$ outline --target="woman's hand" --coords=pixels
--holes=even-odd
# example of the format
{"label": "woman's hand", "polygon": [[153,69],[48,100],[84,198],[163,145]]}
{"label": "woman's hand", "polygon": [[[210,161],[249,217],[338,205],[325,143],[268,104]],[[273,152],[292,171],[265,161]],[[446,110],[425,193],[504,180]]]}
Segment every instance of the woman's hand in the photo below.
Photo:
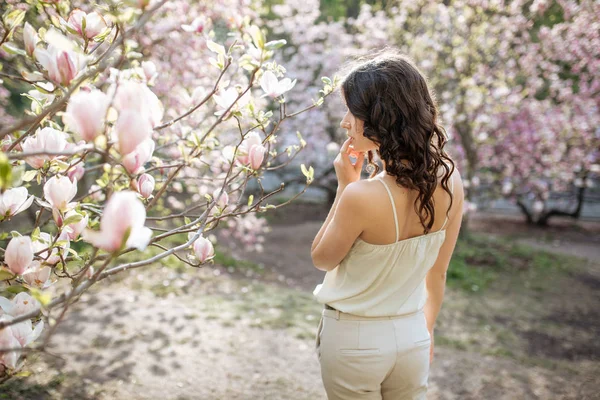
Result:
{"label": "woman's hand", "polygon": [[[349,146],[352,138],[348,138],[343,144],[339,152],[334,161],[334,166],[338,182],[338,187],[344,187],[353,182],[360,180],[364,157],[364,152],[355,152]],[[357,159],[354,165],[351,163],[350,156],[352,153]]]}

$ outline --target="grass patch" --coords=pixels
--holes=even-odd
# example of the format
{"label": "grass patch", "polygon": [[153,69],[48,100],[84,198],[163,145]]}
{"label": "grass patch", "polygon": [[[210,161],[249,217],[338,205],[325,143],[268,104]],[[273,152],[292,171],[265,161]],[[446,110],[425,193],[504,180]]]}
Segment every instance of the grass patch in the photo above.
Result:
{"label": "grass patch", "polygon": [[570,256],[558,255],[529,247],[518,243],[510,238],[495,238],[484,235],[470,234],[464,237],[459,238],[447,274],[448,285],[472,292],[479,292],[485,289],[502,275],[515,278],[516,283],[535,290],[544,290],[544,277],[550,273],[560,273],[568,270],[570,266],[581,263],[580,259]]}
{"label": "grass patch", "polygon": [[322,305],[314,301],[312,294],[298,290],[275,286],[255,281],[246,281],[239,278],[229,282],[227,293],[218,292],[202,296],[199,300],[204,304],[205,319],[217,319],[227,326],[246,326],[263,329],[281,329],[289,331],[291,335],[299,338],[308,339],[313,338],[321,315]]}
{"label": "grass patch", "polygon": [[230,272],[237,271],[246,271],[250,270],[256,273],[260,274],[264,274],[264,267],[255,263],[245,260],[240,260],[235,258],[224,252],[215,250],[215,254],[214,261],[217,264],[227,268]]}

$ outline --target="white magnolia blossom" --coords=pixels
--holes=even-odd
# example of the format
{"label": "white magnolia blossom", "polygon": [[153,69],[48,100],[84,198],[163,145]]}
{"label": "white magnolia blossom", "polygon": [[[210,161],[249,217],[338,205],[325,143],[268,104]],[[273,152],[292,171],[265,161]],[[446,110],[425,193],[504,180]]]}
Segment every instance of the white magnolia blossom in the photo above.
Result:
{"label": "white magnolia blossom", "polygon": [[285,78],[279,81],[276,76],[272,71],[267,71],[263,73],[260,81],[260,85],[265,93],[262,97],[268,96],[272,98],[275,98],[280,96],[284,93],[292,89],[295,85],[297,81],[295,78],[292,82],[290,78]]}

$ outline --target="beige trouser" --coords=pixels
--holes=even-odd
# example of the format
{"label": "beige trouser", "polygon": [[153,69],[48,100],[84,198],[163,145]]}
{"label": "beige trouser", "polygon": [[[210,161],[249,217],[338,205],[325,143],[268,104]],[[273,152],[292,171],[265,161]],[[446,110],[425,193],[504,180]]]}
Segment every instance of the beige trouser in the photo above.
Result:
{"label": "beige trouser", "polygon": [[431,340],[423,310],[412,314],[389,317],[362,317],[324,308],[316,337],[316,347],[321,369],[322,380],[329,400],[363,399],[367,400],[382,399],[386,400],[425,399],[429,369],[429,355]]}

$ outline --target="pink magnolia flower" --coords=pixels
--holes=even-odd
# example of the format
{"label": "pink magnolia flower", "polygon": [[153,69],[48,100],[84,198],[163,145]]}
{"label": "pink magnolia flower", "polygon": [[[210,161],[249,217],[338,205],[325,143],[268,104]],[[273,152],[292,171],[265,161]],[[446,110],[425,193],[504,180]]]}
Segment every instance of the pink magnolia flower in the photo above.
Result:
{"label": "pink magnolia flower", "polygon": [[155,146],[155,142],[151,139],[147,139],[141,143],[137,146],[133,152],[129,153],[123,157],[122,163],[126,169],[130,174],[136,174],[143,170],[143,166],[146,162],[150,160],[154,151]]}
{"label": "pink magnolia flower", "polygon": [[87,14],[83,11],[79,9],[74,9],[70,14],[67,21],[70,26],[85,38],[90,39],[101,33],[107,26],[106,22],[100,14],[94,12]]}
{"label": "pink magnolia flower", "polygon": [[139,177],[137,184],[139,194],[141,194],[143,198],[147,198],[151,196],[155,186],[155,179],[149,174],[144,174]]}
{"label": "pink magnolia flower", "polygon": [[24,42],[26,51],[29,56],[33,55],[33,53],[39,41],[39,37],[35,29],[27,21],[24,26],[23,33]]}
{"label": "pink magnolia flower", "polygon": [[12,300],[8,300],[7,298],[0,296],[0,308],[3,313],[15,318],[35,311],[40,308],[40,303],[26,292],[20,292]]}
{"label": "pink magnolia flower", "polygon": [[[0,348],[5,349],[16,349],[20,348],[20,343],[14,336],[12,332],[12,326],[8,326],[0,330]],[[18,359],[18,353],[16,350],[10,351],[0,352],[0,363],[6,367],[12,369],[16,368],[17,363]],[[8,317],[4,316],[0,317],[0,321],[7,321],[11,319]]]}
{"label": "pink magnolia flower", "polygon": [[44,68],[48,73],[49,78],[56,83],[66,86],[73,80],[83,66],[83,62],[79,56],[71,50],[61,49],[52,44],[49,44],[47,49],[37,48],[34,51],[34,57]]}
{"label": "pink magnolia flower", "polygon": [[212,243],[206,238],[201,235],[193,244],[193,248],[194,252],[200,263],[205,262],[209,258],[214,256],[214,248]]}
{"label": "pink magnolia flower", "polygon": [[262,140],[257,132],[251,131],[246,137],[243,141],[238,148],[238,155],[237,159],[239,163],[245,165],[249,164],[250,160],[249,156],[252,146],[262,145]]}
{"label": "pink magnolia flower", "polygon": [[[87,226],[90,217],[86,214],[82,216],[80,221],[70,224],[63,229],[66,231],[69,239],[71,240],[75,240]],[[82,215],[73,210],[69,210],[65,215],[65,220],[72,216],[77,215]]]}
{"label": "pink magnolia flower", "polygon": [[250,149],[248,157],[249,157],[250,161],[250,165],[252,169],[256,170],[260,168],[264,159],[264,156],[266,149],[263,145],[253,145]]}
{"label": "pink magnolia flower", "polygon": [[22,236],[18,237],[12,238],[7,247],[5,253],[5,257],[4,261],[12,272],[19,275],[23,273],[31,263],[33,260],[33,248],[31,238],[28,236]]}
{"label": "pink magnolia flower", "polygon": [[238,148],[237,162],[243,165],[248,165],[255,170],[259,168],[264,160],[264,156],[266,149],[262,144],[262,140],[257,132],[251,132],[244,140]]}
{"label": "pink magnolia flower", "polygon": [[67,125],[70,130],[79,134],[81,138],[87,142],[93,141],[96,137],[104,132],[104,122],[108,107],[110,103],[110,99],[106,94],[99,90],[95,89],[89,92],[85,91],[80,91],[72,96],[69,101],[66,112],[63,116],[63,122]]}
{"label": "pink magnolia flower", "polygon": [[163,105],[155,94],[150,90],[146,84],[133,81],[126,81],[119,84],[115,96],[113,104],[116,109],[120,112],[125,111],[135,112],[142,115],[148,119],[153,129],[161,122],[164,112]]}
{"label": "pink magnolia flower", "polygon": [[10,326],[13,335],[17,340],[19,342],[20,346],[24,347],[28,345],[37,339],[41,334],[44,327],[44,322],[42,321],[36,324],[35,329],[33,328],[31,320],[26,320]]}
{"label": "pink magnolia flower", "polygon": [[[23,152],[47,152],[51,153],[64,151],[68,145],[65,133],[49,127],[47,127],[38,131],[35,136],[26,138],[21,145]],[[42,154],[39,155],[28,157],[25,160],[29,165],[36,169],[41,168],[46,160],[51,160],[57,157],[56,155],[50,155]]]}
{"label": "pink magnolia flower", "polygon": [[143,115],[135,111],[126,110],[119,113],[119,117],[115,126],[118,139],[119,152],[122,154],[127,154],[133,152],[139,144],[151,137],[152,132],[152,126],[150,121]]}
{"label": "pink magnolia flower", "polygon": [[141,66],[145,76],[146,80],[149,84],[153,84],[152,83],[158,74],[157,72],[157,68],[155,63],[151,61],[142,61]]}
{"label": "pink magnolia flower", "polygon": [[181,25],[182,30],[187,31],[185,32],[201,33],[205,30],[208,21],[207,21],[206,17],[202,16],[199,16],[194,19],[189,25],[185,24]]}
{"label": "pink magnolia flower", "polygon": [[83,163],[79,163],[74,167],[70,168],[67,173],[67,175],[72,182],[76,180],[76,181],[80,181],[83,177],[85,173],[85,169],[83,165]]}
{"label": "pink magnolia flower", "polygon": [[9,218],[30,207],[35,196],[28,196],[28,190],[24,187],[19,187],[6,190],[4,193],[0,193],[0,221]]}
{"label": "pink magnolia flower", "polygon": [[280,96],[284,93],[292,89],[296,85],[297,80],[291,81],[291,78],[285,78],[280,81],[279,82],[276,76],[272,71],[267,71],[263,73],[260,81],[260,85],[265,93],[262,97],[268,96],[272,98],[275,98]]}
{"label": "pink magnolia flower", "polygon": [[83,238],[95,246],[107,251],[112,252],[119,250],[124,245],[127,247],[134,247],[140,250],[144,250],[151,239],[152,231],[144,225],[146,217],[146,211],[144,206],[135,193],[131,191],[122,191],[113,194],[106,205],[100,223],[100,231],[94,231],[87,229],[81,234]]}
{"label": "pink magnolia flower", "polygon": [[228,205],[229,201],[229,197],[226,191],[224,190],[220,197],[217,199],[217,197],[221,189],[222,188],[218,188],[213,192],[212,196],[216,201],[217,206],[222,209],[226,207]]}
{"label": "pink magnolia flower", "polygon": [[33,261],[28,268],[23,274],[22,277],[29,286],[35,287],[40,289],[46,287],[50,277],[51,269],[48,265],[43,267],[39,261]]}
{"label": "pink magnolia flower", "polygon": [[127,81],[120,84],[117,89],[113,103],[115,107],[119,112],[119,116],[115,128],[119,143],[119,150],[122,155],[128,154],[135,150],[138,145],[151,136],[153,128],[159,124],[162,119],[164,111],[162,104],[156,96],[145,84],[132,81]]}
{"label": "pink magnolia flower", "polygon": [[65,211],[73,206],[69,202],[73,199],[77,192],[77,180],[71,181],[67,176],[56,175],[49,179],[44,186],[44,197],[53,208],[61,211]]}

